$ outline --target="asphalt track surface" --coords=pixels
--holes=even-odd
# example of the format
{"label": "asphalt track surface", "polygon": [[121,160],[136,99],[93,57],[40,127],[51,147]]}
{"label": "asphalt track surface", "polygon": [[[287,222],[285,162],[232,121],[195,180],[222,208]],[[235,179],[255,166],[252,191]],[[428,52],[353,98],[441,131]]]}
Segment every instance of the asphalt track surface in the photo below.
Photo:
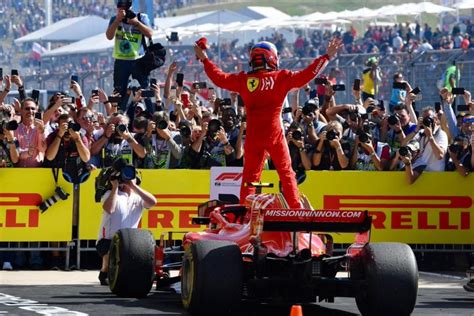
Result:
{"label": "asphalt track surface", "polygon": [[[178,284],[164,291],[152,291],[146,299],[133,299],[119,298],[110,293],[108,287],[98,285],[97,277],[98,271],[75,271],[71,272],[55,271],[16,271],[10,272],[0,271],[0,315],[110,315],[188,315],[181,306]],[[413,315],[474,315],[474,293],[470,293],[463,290],[462,285],[466,282],[466,278],[435,274],[422,273],[420,275],[418,300]],[[333,315],[342,316],[359,314],[354,299],[348,298],[336,298],[335,303],[322,303],[303,306],[303,315]],[[287,305],[257,305],[244,302],[233,315],[288,315],[291,307]]]}

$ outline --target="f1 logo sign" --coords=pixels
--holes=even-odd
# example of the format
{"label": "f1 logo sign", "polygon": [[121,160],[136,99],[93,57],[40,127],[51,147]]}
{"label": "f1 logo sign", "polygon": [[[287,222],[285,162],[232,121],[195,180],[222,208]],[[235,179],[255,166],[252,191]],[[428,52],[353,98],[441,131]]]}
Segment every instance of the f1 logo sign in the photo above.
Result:
{"label": "f1 logo sign", "polygon": [[242,173],[237,173],[227,172],[229,173],[224,172],[226,173],[222,173],[214,180],[219,181],[223,181],[228,180],[237,181],[241,179],[242,177]]}

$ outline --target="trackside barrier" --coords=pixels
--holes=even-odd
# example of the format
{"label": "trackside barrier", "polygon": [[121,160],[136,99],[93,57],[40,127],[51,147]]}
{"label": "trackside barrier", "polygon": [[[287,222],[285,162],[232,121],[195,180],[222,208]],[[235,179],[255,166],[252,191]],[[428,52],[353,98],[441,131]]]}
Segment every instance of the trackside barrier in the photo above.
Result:
{"label": "trackside barrier", "polygon": [[[424,173],[413,185],[407,185],[404,172],[310,171],[300,187],[301,192],[305,193],[315,209],[348,210],[368,210],[373,217],[372,241],[396,241],[410,244],[415,251],[430,252],[472,252],[474,241],[474,176],[460,177],[456,172]],[[101,204],[94,201],[94,179],[99,171],[94,171],[89,180],[81,186],[78,201],[80,206],[79,213],[78,240],[72,239],[73,207],[71,195],[67,201],[59,201],[43,213],[39,212],[37,205],[54,192],[55,186],[50,169],[0,169],[0,242],[20,242],[24,241],[51,242],[64,242],[68,245],[75,244],[78,252],[92,250],[98,234],[102,213]],[[196,216],[196,206],[210,198],[210,170],[141,170],[142,186],[157,197],[158,203],[143,214],[141,227],[151,230],[158,241],[161,233],[172,231],[198,231],[204,228],[191,223],[192,216]],[[335,249],[343,249],[353,242],[353,234],[334,234]],[[224,171],[218,185],[225,187],[235,186],[241,175]],[[278,183],[278,177],[275,171],[264,171],[261,181]],[[72,185],[65,183],[60,175],[59,185],[67,192],[72,194]],[[277,192],[278,185],[271,189],[265,189],[266,192]],[[173,239],[182,239],[182,234],[174,234]],[[43,250],[54,250],[50,246]]]}

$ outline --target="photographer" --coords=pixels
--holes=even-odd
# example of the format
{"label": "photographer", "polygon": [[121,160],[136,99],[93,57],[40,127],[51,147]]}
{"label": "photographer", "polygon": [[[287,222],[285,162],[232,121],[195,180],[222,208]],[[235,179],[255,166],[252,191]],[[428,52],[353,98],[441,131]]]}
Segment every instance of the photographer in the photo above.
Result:
{"label": "photographer", "polygon": [[[130,75],[139,82],[141,87],[145,90],[149,85],[149,75],[142,74],[136,65],[136,60],[144,56],[144,50],[142,46],[142,41],[145,37],[152,38],[153,31],[150,26],[149,18],[146,14],[142,13],[137,14],[131,10],[132,4],[132,0],[117,0],[117,8],[116,15],[111,18],[106,33],[107,40],[115,39],[114,51],[113,56],[115,60],[114,67],[114,88],[122,95],[122,100],[119,106],[122,111],[125,111],[127,102],[126,91]],[[151,114],[153,111],[151,102],[147,102],[147,109]]]}
{"label": "photographer", "polygon": [[344,150],[340,141],[343,129],[341,124],[336,121],[331,121],[326,126],[324,130],[320,133],[316,146],[316,149],[312,157],[313,170],[341,170],[346,169],[349,165],[349,161],[348,156],[349,150]]}
{"label": "photographer", "polygon": [[[455,139],[458,135],[470,137],[472,131],[470,123],[465,123],[463,122],[458,126],[455,113],[452,106],[456,97],[444,87],[440,92],[440,94],[442,101],[442,106],[443,112],[449,131],[449,135],[451,140]],[[465,118],[474,116],[474,104],[471,99],[471,93],[466,90],[463,96],[466,105],[469,105],[470,115],[463,116]]]}
{"label": "photographer", "polygon": [[470,135],[472,136],[469,138],[461,136],[457,136],[452,144],[448,148],[449,156],[447,160],[446,171],[456,171],[463,177],[467,176],[472,169],[474,160],[472,154],[472,150],[474,142],[474,136]]}
{"label": "photographer", "polygon": [[16,129],[18,124],[14,121],[11,120],[11,113],[5,109],[3,107],[0,111],[0,124],[1,122],[0,131],[0,168],[10,167],[8,168],[14,167],[19,160],[18,142],[14,135],[14,129]]}
{"label": "photographer", "polygon": [[[448,141],[447,134],[441,129],[439,120],[435,113],[434,109],[430,107],[427,107],[423,109],[422,117],[420,117],[418,127],[417,125],[415,136],[406,137],[408,142],[412,138],[420,143],[420,153],[414,162],[412,167],[412,160],[410,159],[403,160],[406,166],[408,182],[411,184],[415,182],[417,178],[421,175],[423,171],[445,171],[445,162],[444,158],[448,145]],[[417,132],[421,129],[423,130],[419,133]]]}
{"label": "photographer", "polygon": [[378,142],[371,133],[373,129],[373,123],[365,119],[362,123],[362,127],[356,132],[355,143],[350,163],[351,169],[357,170],[376,171],[374,170],[382,171],[387,169],[391,156],[389,144]]}
{"label": "photographer", "polygon": [[229,142],[225,131],[221,121],[213,117],[210,121],[203,120],[201,127],[201,134],[192,145],[189,151],[191,161],[195,161],[193,168],[204,169],[208,169],[214,166],[230,166],[235,160],[235,149]]}
{"label": "photographer", "polygon": [[132,168],[123,158],[118,158],[112,163],[115,173],[119,173],[119,176],[114,176],[109,179],[111,187],[102,197],[103,206],[102,219],[99,231],[98,241],[96,247],[99,254],[102,258],[102,265],[99,275],[99,280],[102,285],[108,285],[107,275],[109,263],[109,250],[112,238],[119,229],[126,228],[137,228],[141,218],[144,209],[153,207],[157,202],[155,196],[138,186],[135,176],[135,171],[133,168],[133,176],[130,177],[130,171],[124,172],[124,168]]}
{"label": "photographer", "polygon": [[394,107],[394,114],[384,118],[381,122],[381,141],[389,144],[392,149],[398,149],[403,144],[407,143],[407,138],[412,139],[417,131],[417,124],[412,123],[408,109],[405,105],[399,104]]}
{"label": "photographer", "polygon": [[102,157],[102,165],[105,167],[110,166],[113,160],[118,156],[126,158],[131,164],[133,160],[132,150],[141,158],[145,157],[145,148],[137,142],[132,134],[127,130],[128,118],[121,114],[114,114],[109,119],[109,121],[101,132],[95,135],[95,140],[91,147],[91,155],[95,156],[99,154],[104,150]]}
{"label": "photographer", "polygon": [[365,101],[368,97],[375,99],[375,95],[377,94],[378,90],[378,85],[381,80],[381,76],[380,69],[378,66],[378,60],[376,56],[368,58],[365,64],[368,67],[364,69],[362,75],[363,82],[362,93],[362,101]]}
{"label": "photographer", "polygon": [[181,134],[179,132],[170,130],[168,115],[163,111],[153,113],[153,119],[147,123],[147,132],[144,136],[144,140],[146,151],[146,157],[144,163],[144,168],[151,169],[172,169],[177,168],[183,155],[182,138]]}
{"label": "photographer", "polygon": [[298,174],[303,170],[311,170],[311,162],[310,157],[307,152],[307,148],[306,147],[301,125],[296,122],[292,122],[288,130],[287,136],[287,140],[290,153],[291,161],[293,170]]}
{"label": "photographer", "polygon": [[[61,114],[58,119],[58,126],[57,130],[50,134],[46,140],[47,146],[43,167],[58,168],[63,168],[68,160],[80,158],[81,163],[85,168],[85,164],[90,160],[90,152],[87,146],[87,138],[79,133],[81,126],[72,120],[69,114]],[[71,175],[77,178],[79,175]]]}

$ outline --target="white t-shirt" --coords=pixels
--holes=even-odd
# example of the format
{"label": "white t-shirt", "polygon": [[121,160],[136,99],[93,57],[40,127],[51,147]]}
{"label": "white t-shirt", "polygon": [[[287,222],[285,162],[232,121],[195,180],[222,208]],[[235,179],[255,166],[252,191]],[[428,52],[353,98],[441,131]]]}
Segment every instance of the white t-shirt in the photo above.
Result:
{"label": "white t-shirt", "polygon": [[[112,239],[113,235],[120,229],[125,228],[137,228],[144,208],[143,200],[135,193],[133,192],[129,195],[126,193],[118,190],[116,207],[114,212],[110,214],[104,211],[102,215],[102,220],[98,236],[98,240],[103,239]],[[106,200],[111,193],[110,189],[104,194],[102,202]]]}
{"label": "white t-shirt", "polygon": [[[420,153],[417,160],[413,164],[413,169],[420,166],[426,166],[425,171],[445,171],[445,159],[439,159],[434,155],[432,147],[427,137],[418,135],[414,139],[418,140],[420,144]],[[440,128],[432,135],[437,145],[442,148],[442,149],[445,154],[448,146],[448,138],[446,133]]]}

